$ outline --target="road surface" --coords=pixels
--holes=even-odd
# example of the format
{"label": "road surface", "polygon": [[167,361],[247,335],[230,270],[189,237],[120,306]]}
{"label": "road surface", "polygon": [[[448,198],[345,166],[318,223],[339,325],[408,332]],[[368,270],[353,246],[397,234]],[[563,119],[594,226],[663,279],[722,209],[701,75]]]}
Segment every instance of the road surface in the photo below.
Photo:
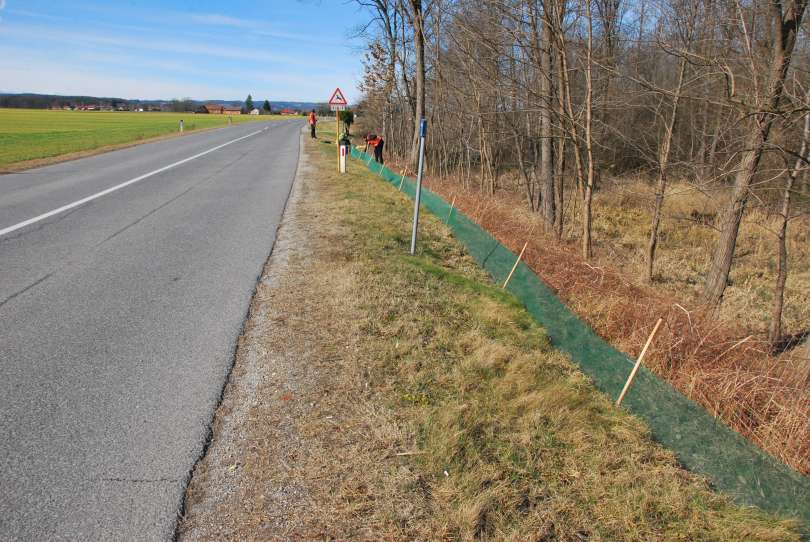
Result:
{"label": "road surface", "polygon": [[259,273],[270,252],[298,162],[301,121],[253,123],[166,140],[16,174],[0,176],[0,540],[170,540],[191,469],[203,450],[212,417],[232,361],[235,347]]}

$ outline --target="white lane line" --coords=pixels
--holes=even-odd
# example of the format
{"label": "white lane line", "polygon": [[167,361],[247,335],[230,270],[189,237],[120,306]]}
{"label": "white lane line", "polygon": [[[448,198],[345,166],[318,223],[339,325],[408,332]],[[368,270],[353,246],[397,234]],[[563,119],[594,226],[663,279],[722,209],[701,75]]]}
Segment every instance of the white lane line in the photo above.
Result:
{"label": "white lane line", "polygon": [[264,128],[222,144],[192,156],[168,165],[104,190],[92,195],[73,202],[0,230],[0,237],[64,212],[109,194],[153,176],[189,162],[227,146],[255,135],[267,130],[267,128]]}

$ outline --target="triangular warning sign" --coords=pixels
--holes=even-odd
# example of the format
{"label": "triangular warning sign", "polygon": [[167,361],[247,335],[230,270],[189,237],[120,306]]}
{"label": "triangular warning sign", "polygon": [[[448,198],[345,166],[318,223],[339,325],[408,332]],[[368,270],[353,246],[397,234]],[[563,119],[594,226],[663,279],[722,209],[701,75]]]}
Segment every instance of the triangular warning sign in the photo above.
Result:
{"label": "triangular warning sign", "polygon": [[339,87],[334,92],[328,103],[330,105],[348,105],[347,101]]}

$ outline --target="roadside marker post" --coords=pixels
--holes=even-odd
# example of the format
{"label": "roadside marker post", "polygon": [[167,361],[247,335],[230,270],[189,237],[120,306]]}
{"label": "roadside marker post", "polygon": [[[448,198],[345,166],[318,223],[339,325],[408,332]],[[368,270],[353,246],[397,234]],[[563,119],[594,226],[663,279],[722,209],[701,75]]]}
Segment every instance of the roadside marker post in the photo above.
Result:
{"label": "roadside marker post", "polygon": [[337,151],[338,170],[341,171],[340,120],[340,112],[347,108],[348,103],[340,88],[336,88],[328,102],[329,105],[332,111],[336,112],[336,127],[335,140]]}
{"label": "roadside marker post", "polygon": [[345,144],[342,140],[339,149],[340,160],[339,165],[339,169],[340,173],[347,173],[347,157],[349,153],[350,146]]}
{"label": "roadside marker post", "polygon": [[181,119],[179,122],[179,132],[182,133],[184,132],[184,121]]}
{"label": "roadside marker post", "polygon": [[423,118],[420,123],[420,142],[417,177],[417,183],[414,204],[414,210],[413,225],[410,252],[411,255],[415,255],[419,217],[421,193],[422,182],[424,161],[425,141],[427,130],[427,120]]}

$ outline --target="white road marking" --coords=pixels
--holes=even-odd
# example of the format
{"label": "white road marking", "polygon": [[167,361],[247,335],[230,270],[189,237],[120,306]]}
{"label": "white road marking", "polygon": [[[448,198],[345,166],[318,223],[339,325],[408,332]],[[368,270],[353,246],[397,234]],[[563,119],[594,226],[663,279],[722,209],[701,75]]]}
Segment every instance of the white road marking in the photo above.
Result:
{"label": "white road marking", "polygon": [[262,129],[232,140],[197,154],[132,179],[89,196],[34,217],[0,230],[0,237],[64,212],[109,194],[153,176],[194,160],[208,154],[227,146],[255,135],[267,130],[269,128],[266,127]]}

